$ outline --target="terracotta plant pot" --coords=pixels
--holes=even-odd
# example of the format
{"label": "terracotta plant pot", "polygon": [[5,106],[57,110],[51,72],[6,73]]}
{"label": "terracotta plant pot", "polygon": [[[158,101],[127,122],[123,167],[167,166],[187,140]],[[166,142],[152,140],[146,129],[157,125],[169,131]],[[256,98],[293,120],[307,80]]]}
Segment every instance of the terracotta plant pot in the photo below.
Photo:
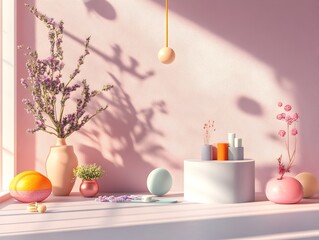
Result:
{"label": "terracotta plant pot", "polygon": [[66,145],[65,139],[61,138],[58,138],[56,146],[51,147],[46,163],[46,169],[47,175],[52,184],[52,191],[55,196],[68,196],[74,186],[75,180],[73,173],[73,169],[78,165],[78,161],[76,156],[74,152],[73,146]]}
{"label": "terracotta plant pot", "polygon": [[85,197],[92,197],[96,196],[96,195],[99,191],[99,186],[96,180],[82,180],[82,184],[81,182],[79,189],[81,194]]}
{"label": "terracotta plant pot", "polygon": [[269,180],[266,186],[266,197],[271,201],[275,203],[282,204],[292,204],[300,202],[303,197],[303,188],[300,182],[294,178],[290,177],[284,177],[281,179],[273,178]]}

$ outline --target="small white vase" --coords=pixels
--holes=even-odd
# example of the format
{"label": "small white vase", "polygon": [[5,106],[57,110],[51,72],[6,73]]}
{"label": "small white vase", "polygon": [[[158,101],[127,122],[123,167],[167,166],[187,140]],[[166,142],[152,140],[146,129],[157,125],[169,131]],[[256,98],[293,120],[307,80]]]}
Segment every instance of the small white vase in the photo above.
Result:
{"label": "small white vase", "polygon": [[212,145],[208,144],[204,144],[203,146],[202,144],[201,153],[201,159],[204,160],[212,160],[213,152],[212,152],[213,150]]}
{"label": "small white vase", "polygon": [[78,165],[78,161],[76,156],[74,152],[73,146],[67,145],[64,138],[58,138],[56,146],[52,146],[48,155],[46,163],[46,169],[47,175],[52,184],[52,193],[56,196],[68,196],[72,190],[75,182],[75,178],[73,173],[73,169]]}

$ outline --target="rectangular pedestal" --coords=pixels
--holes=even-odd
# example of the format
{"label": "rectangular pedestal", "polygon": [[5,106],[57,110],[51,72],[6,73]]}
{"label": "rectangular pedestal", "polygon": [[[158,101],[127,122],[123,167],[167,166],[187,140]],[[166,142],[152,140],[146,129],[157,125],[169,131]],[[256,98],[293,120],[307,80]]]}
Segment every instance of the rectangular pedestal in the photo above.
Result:
{"label": "rectangular pedestal", "polygon": [[187,201],[205,203],[237,203],[254,201],[255,195],[255,164],[254,160],[243,160],[221,161],[184,160],[184,199]]}

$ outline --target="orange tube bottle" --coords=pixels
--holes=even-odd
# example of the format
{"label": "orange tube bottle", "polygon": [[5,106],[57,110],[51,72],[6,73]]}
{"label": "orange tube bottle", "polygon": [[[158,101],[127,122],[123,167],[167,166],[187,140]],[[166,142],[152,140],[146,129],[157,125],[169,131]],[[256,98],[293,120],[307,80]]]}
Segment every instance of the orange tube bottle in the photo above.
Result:
{"label": "orange tube bottle", "polygon": [[224,161],[224,160],[228,160],[228,143],[218,143],[217,146],[217,160]]}

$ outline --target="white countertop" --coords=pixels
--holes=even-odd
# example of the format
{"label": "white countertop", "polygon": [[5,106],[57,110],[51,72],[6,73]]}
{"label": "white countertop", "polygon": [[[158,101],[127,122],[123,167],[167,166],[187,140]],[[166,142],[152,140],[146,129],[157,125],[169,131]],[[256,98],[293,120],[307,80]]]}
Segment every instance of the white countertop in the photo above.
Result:
{"label": "white countertop", "polygon": [[84,198],[75,193],[68,197],[59,197],[51,196],[44,202],[48,208],[47,213],[30,213],[26,211],[27,204],[22,204],[11,199],[0,205],[0,240],[10,239],[14,240],[25,239],[40,240],[59,239],[63,240],[72,239],[130,239],[148,240],[165,239],[200,240],[211,239],[319,239],[319,197],[302,200],[301,204],[285,205],[278,205],[265,200],[264,196],[257,194],[255,202],[231,204],[203,204],[183,202],[183,194],[170,194],[165,197],[178,199],[179,203],[164,204],[158,203],[115,203],[97,202],[90,198]]}

